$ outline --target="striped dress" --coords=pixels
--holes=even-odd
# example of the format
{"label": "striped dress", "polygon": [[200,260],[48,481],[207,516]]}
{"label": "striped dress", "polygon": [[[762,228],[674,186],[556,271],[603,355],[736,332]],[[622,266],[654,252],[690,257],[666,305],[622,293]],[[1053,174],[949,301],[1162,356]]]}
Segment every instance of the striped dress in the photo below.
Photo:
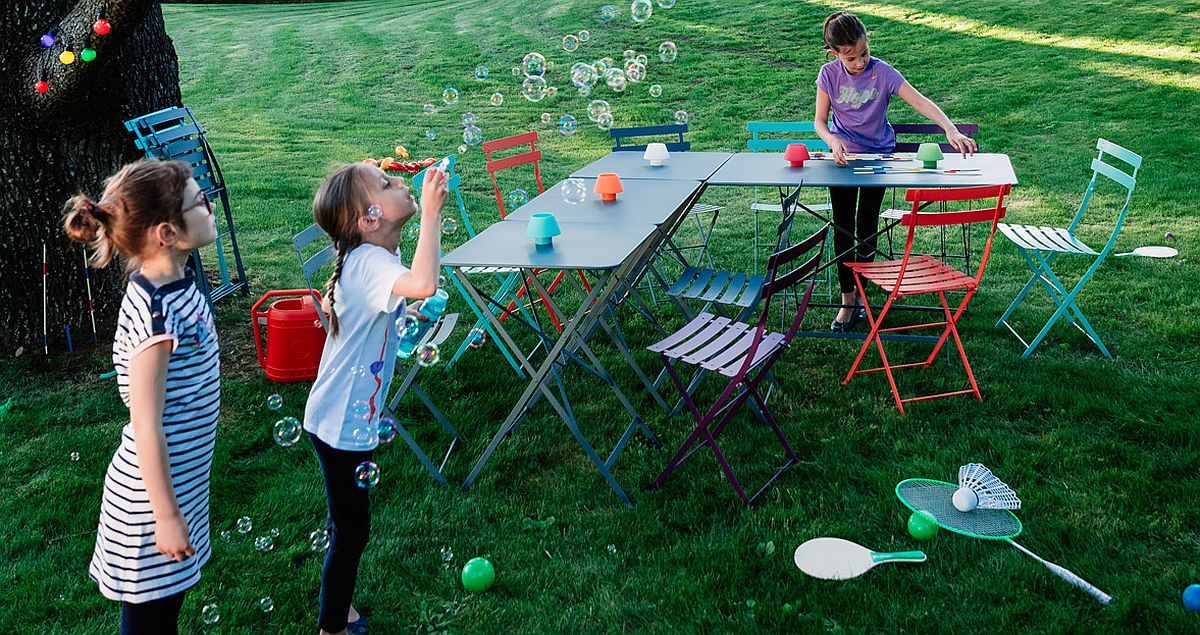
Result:
{"label": "striped dress", "polygon": [[95,550],[88,571],[106,598],[131,603],[142,603],[182,592],[198,582],[201,568],[210,557],[209,482],[220,399],[218,346],[211,310],[204,296],[198,291],[190,272],[187,277],[156,288],[138,272],[132,273],[118,317],[113,356],[121,397],[129,406],[129,361],[150,346],[160,341],[172,341],[173,349],[168,365],[162,426],[166,437],[171,477],[177,502],[186,521],[196,555],[178,563],[160,554],[156,548],[154,518],[138,462],[132,424],[123,427],[121,442],[106,472]]}

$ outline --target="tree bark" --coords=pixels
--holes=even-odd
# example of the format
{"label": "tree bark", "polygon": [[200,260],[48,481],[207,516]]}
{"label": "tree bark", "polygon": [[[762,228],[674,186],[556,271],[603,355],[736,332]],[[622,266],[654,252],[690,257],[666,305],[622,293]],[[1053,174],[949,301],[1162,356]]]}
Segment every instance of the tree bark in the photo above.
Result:
{"label": "tree bark", "polygon": [[[160,4],[144,0],[39,0],[15,2],[6,0],[0,27],[0,354],[11,354],[18,346],[41,348],[43,323],[42,297],[44,283],[47,297],[46,321],[51,351],[66,351],[66,326],[76,345],[93,339],[81,246],[69,240],[60,227],[65,200],[80,192],[99,198],[104,180],[121,166],[142,156],[122,122],[181,102],[177,56],[165,29]],[[103,270],[89,270],[100,345],[110,342],[124,288],[123,264],[115,263]],[[112,30],[100,37],[91,31],[101,6]],[[38,40],[53,27],[60,41],[48,50]],[[58,61],[65,40],[77,59],[69,66]],[[87,40],[98,55],[93,62],[83,62],[79,56]],[[35,83],[44,78],[50,87],[44,95],[35,92]],[[47,251],[47,277],[42,276],[42,243]]]}

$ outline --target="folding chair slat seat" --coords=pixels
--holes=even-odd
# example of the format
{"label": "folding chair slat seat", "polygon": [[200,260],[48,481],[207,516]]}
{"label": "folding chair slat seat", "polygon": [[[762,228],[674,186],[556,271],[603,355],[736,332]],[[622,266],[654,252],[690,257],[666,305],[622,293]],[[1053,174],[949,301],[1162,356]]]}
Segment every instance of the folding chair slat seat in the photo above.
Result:
{"label": "folding chair slat seat", "polygon": [[[1009,184],[935,190],[909,189],[905,197],[913,206],[899,221],[909,229],[902,259],[874,262],[850,262],[846,265],[854,272],[860,298],[866,311],[871,330],[843,381],[847,383],[857,374],[885,371],[897,408],[904,415],[904,403],[970,393],[983,401],[957,329],[957,323],[977,289],[986,267],[995,234],[1006,211],[1003,200],[1012,188]],[[969,225],[974,223],[990,223],[989,235],[976,273],[972,276],[926,254],[912,255],[917,227],[940,227],[957,224]],[[892,370],[917,366],[930,367],[947,340],[952,335],[970,385],[969,389],[902,399]],[[889,361],[881,334],[926,328],[941,328],[942,332],[926,361],[912,364],[894,364]],[[937,294],[945,318],[940,321],[884,328],[883,323],[894,303],[903,298],[922,294]],[[920,208],[931,202],[962,202],[995,199],[994,207],[967,211],[924,213]],[[888,293],[886,301],[876,311],[868,302],[865,282],[870,282]],[[863,358],[872,345],[878,348],[882,366],[874,368],[859,368]],[[945,294],[952,291],[966,292],[952,314]]]}
{"label": "folding chair slat seat", "polygon": [[[416,381],[416,374],[422,367],[415,363],[406,368],[398,359],[395,367],[397,376],[402,377],[401,384],[383,411],[392,416],[397,432],[438,483],[445,486],[449,485],[442,472],[451,454],[462,437]],[[414,393],[451,439],[440,465],[435,465],[395,414],[403,398],[410,390]],[[328,332],[330,327],[329,317],[321,306],[314,282],[314,275],[334,259],[334,247],[327,235],[318,225],[313,224],[295,235],[292,241],[310,294],[318,308],[317,314],[323,328]],[[444,314],[425,333],[418,345],[432,344],[440,346],[449,338],[459,318],[457,313]],[[308,255],[315,246],[321,248]]]}
{"label": "folding chair slat seat", "polygon": [[[997,322],[996,327],[1005,326],[1026,346],[1021,357],[1029,357],[1059,319],[1065,319],[1081,330],[1097,347],[1106,358],[1113,357],[1076,303],[1077,296],[1114,247],[1128,213],[1142,159],[1139,155],[1102,138],[1096,143],[1097,155],[1091,162],[1093,173],[1074,218],[1067,228],[1002,223],[998,226],[1003,236],[1015,245],[1031,270],[1032,276]],[[1095,189],[1109,180],[1124,190],[1124,201],[1114,221],[1111,232],[1103,247],[1096,250],[1077,238],[1074,233],[1088,209]],[[1007,321],[1031,289],[1038,284],[1045,288],[1056,310],[1032,341],[1026,342]],[[1084,256],[1094,259],[1070,290],[1051,269],[1052,261],[1059,255]],[[1128,164],[1128,168],[1111,165],[1105,158],[1113,158]]]}
{"label": "folding chair slat seat", "polygon": [[[757,323],[750,323],[702,312],[677,331],[649,347],[650,351],[659,353],[666,372],[677,389],[695,423],[695,427],[652,484],[651,489],[656,488],[700,447],[705,445],[711,448],[722,470],[741,499],[749,506],[785,471],[799,460],[760,392],[760,383],[770,378],[770,368],[779,358],[798,329],[811,298],[814,274],[820,261],[829,226],[825,225],[816,233],[797,244],[777,251],[769,259],[766,280],[762,285],[761,309]],[[755,494],[747,494],[717,442],[732,417],[747,400],[752,400],[761,417],[783,449],[787,459]],[[697,366],[729,378],[729,382],[710,408],[702,412],[693,399],[690,387],[684,385],[677,369],[679,365]],[[771,298],[798,284],[805,284],[805,290],[787,333],[769,332],[766,328],[770,312]],[[798,188],[783,205],[791,212],[799,192]]]}

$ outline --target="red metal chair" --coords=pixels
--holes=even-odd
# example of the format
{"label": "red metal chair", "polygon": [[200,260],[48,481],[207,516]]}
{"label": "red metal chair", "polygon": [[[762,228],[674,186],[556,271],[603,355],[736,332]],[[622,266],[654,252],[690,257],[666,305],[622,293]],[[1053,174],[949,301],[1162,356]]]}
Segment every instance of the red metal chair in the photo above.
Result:
{"label": "red metal chair", "polygon": [[[503,195],[498,185],[496,173],[505,170],[525,165],[532,164],[539,193],[545,192],[539,166],[541,152],[534,147],[538,137],[536,130],[499,139],[484,142],[482,146],[486,159],[486,168],[491,178],[501,218],[505,218],[507,214]],[[499,158],[494,158],[493,153],[527,144],[530,150]],[[566,271],[560,271],[545,291],[552,294],[566,275]],[[552,322],[560,333],[564,329],[553,311],[547,311]],[[583,271],[577,271],[585,289],[590,292],[591,286]],[[506,319],[516,307],[514,302],[509,305],[507,310],[500,317],[501,321]],[[530,291],[527,284],[517,291],[517,297],[520,298]],[[538,302],[544,304],[545,297]],[[542,272],[535,270],[535,275]]]}
{"label": "red metal chair", "polygon": [[[829,226],[825,225],[817,232],[799,243],[776,252],[769,258],[766,280],[761,289],[762,304],[757,326],[704,312],[698,315],[682,328],[647,349],[661,354],[663,365],[696,423],[696,427],[651,485],[651,489],[659,487],[667,477],[697,450],[706,445],[712,449],[721,467],[739,496],[749,507],[787,469],[799,460],[769,409],[764,395],[760,393],[759,384],[770,377],[770,369],[786,349],[801,323],[812,294],[814,273],[820,261]],[[787,459],[757,492],[748,497],[716,440],[727,424],[747,399],[752,399],[764,422],[784,449]],[[711,407],[701,413],[675,367],[680,364],[690,365],[728,377],[729,383]],[[805,291],[787,333],[770,332],[766,329],[772,297],[799,284],[805,284]],[[807,258],[797,266],[791,266],[802,258]]]}
{"label": "red metal chair", "polygon": [[[986,267],[998,223],[1005,215],[1004,197],[1011,191],[1011,185],[1002,185],[930,190],[909,189],[905,199],[912,204],[912,210],[901,218],[901,225],[909,227],[903,259],[878,262],[852,262],[847,264],[854,272],[859,293],[868,318],[871,330],[843,382],[848,383],[855,374],[885,371],[899,411],[904,414],[904,403],[963,394],[973,394],[978,400],[982,398],[962,344],[956,325],[977,289]],[[979,223],[991,223],[989,234],[976,275],[972,277],[929,255],[912,255],[916,227]],[[971,389],[901,399],[892,370],[917,366],[930,367],[949,336],[954,337]],[[944,328],[929,355],[923,362],[891,365],[884,350],[881,334],[936,327]],[[883,322],[895,301],[911,296],[934,293],[938,295],[945,318],[937,322],[882,328]],[[990,208],[936,213],[921,212],[926,204],[996,199],[995,206]],[[867,280],[888,292],[888,297],[876,316],[868,301],[864,284]],[[883,366],[859,370],[859,364],[872,344],[878,347]],[[951,314],[946,297],[948,291],[964,292],[956,310]]]}

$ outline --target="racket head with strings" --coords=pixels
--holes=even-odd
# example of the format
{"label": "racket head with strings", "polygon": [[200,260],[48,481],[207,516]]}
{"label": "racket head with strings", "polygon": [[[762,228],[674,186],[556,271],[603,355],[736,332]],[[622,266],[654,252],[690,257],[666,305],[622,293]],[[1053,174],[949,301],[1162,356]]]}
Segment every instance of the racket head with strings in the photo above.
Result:
{"label": "racket head with strings", "polygon": [[1023,529],[1020,520],[1009,510],[976,509],[970,512],[962,512],[953,506],[952,497],[959,486],[948,482],[926,479],[915,478],[902,481],[896,486],[896,494],[900,501],[913,512],[922,511],[928,513],[937,525],[949,531],[974,538],[993,540],[1009,540],[1019,535]]}

